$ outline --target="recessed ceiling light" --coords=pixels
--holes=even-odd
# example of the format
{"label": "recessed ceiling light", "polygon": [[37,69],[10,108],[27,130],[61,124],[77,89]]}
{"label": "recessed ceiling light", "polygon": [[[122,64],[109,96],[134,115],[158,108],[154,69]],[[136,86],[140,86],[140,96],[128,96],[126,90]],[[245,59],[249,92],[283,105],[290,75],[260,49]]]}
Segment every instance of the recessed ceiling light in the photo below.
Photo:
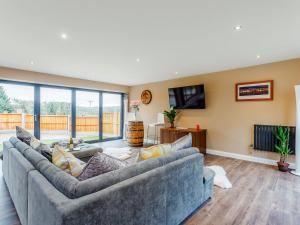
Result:
{"label": "recessed ceiling light", "polygon": [[69,36],[65,33],[62,33],[61,36],[62,39],[66,40],[68,37]]}
{"label": "recessed ceiling light", "polygon": [[34,61],[31,60],[30,63],[30,65],[34,65]]}
{"label": "recessed ceiling light", "polygon": [[235,30],[241,30],[242,28],[242,26],[240,25],[236,25],[235,28]]}
{"label": "recessed ceiling light", "polygon": [[136,61],[137,62],[139,63],[140,62],[140,58],[137,58]]}
{"label": "recessed ceiling light", "polygon": [[261,58],[261,55],[258,54],[256,55],[257,59]]}
{"label": "recessed ceiling light", "polygon": [[178,72],[175,72],[175,75],[178,75]]}

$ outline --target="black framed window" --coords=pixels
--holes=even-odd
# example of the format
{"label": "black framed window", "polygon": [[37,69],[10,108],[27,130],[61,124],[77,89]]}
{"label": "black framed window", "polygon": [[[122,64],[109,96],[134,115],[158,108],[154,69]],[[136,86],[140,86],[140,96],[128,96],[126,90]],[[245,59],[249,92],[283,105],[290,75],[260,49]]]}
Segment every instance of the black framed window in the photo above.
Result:
{"label": "black framed window", "polygon": [[[20,125],[31,132],[38,138],[48,143],[64,138],[75,137],[82,138],[88,142],[94,142],[118,139],[123,138],[123,123],[124,113],[123,94],[119,93],[88,89],[29,83],[5,80],[0,80],[0,152],[2,142],[15,134],[15,126]],[[7,115],[20,112],[22,119],[13,119],[13,115]],[[1,107],[5,100],[9,108],[12,103],[13,109]]]}

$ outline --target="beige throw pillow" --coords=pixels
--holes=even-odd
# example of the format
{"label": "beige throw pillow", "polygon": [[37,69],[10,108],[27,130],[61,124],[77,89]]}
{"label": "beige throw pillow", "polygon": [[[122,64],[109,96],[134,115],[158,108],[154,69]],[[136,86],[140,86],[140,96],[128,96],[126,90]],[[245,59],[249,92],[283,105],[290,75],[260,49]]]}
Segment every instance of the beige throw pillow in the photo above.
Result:
{"label": "beige throw pillow", "polygon": [[52,157],[52,161],[54,165],[55,165],[66,172],[70,173],[72,176],[77,177],[81,174],[85,164],[82,164],[80,160],[79,160],[72,154],[70,152],[66,152],[64,148],[63,148],[58,145],[56,145],[53,150]]}

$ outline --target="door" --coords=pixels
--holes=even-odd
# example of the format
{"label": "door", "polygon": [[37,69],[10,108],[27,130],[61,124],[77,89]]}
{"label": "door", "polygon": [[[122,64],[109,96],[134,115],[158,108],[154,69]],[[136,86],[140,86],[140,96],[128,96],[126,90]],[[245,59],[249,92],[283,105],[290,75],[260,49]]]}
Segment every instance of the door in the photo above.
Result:
{"label": "door", "polygon": [[71,137],[72,133],[72,120],[71,115],[72,115],[71,111],[72,107],[71,103],[72,101],[72,91],[69,89],[58,88],[46,87],[40,87],[40,116],[39,120],[40,124],[40,138],[44,143],[49,144],[56,141],[63,139],[67,139]]}
{"label": "door", "polygon": [[102,136],[104,140],[107,139],[111,139],[118,138],[122,136],[121,131],[121,125],[122,117],[121,119],[122,109],[122,95],[117,93],[105,93],[105,91],[102,95],[102,108],[103,120],[102,118],[103,124],[102,122],[103,129],[102,127],[103,132]]}
{"label": "door", "polygon": [[34,135],[34,86],[30,85],[26,85],[13,82],[8,82],[0,81],[0,152],[3,148],[3,141],[8,140],[11,136],[15,136],[16,132],[16,126],[19,126],[27,130]]}
{"label": "door", "polygon": [[85,141],[96,141],[100,139],[100,132],[99,125],[100,127],[99,112],[99,92],[85,91],[77,90],[76,93],[76,136],[77,138],[81,138]]}

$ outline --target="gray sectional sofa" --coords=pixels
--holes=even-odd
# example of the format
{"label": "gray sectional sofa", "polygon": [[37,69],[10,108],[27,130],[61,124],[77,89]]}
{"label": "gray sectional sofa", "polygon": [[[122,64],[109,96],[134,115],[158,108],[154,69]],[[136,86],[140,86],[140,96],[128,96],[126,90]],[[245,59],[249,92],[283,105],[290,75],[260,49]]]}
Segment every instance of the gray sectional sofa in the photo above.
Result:
{"label": "gray sectional sofa", "polygon": [[3,174],[11,196],[22,224],[27,225],[125,225],[176,225],[181,223],[202,204],[212,196],[214,172],[203,168],[203,156],[194,148],[185,149],[160,158],[152,159],[133,164],[124,169],[110,172],[84,181],[80,181],[56,167],[44,157],[27,145],[16,138],[12,137],[9,141],[4,142]]}

